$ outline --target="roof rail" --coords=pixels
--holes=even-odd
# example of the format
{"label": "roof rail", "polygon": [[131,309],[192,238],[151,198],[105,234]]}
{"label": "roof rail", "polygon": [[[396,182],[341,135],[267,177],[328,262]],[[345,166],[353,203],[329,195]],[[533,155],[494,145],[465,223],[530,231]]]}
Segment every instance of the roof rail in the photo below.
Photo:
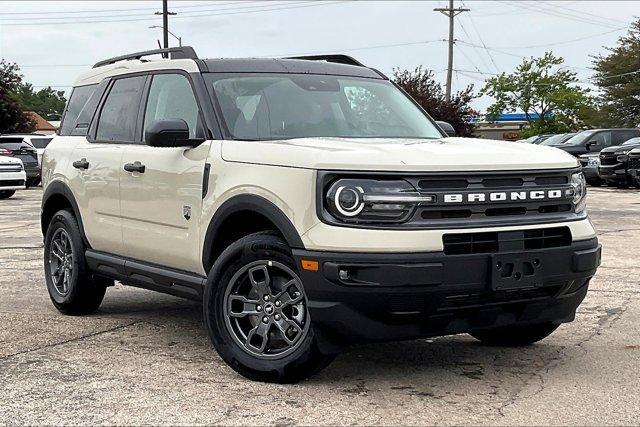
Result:
{"label": "roof rail", "polygon": [[93,68],[95,68],[125,60],[139,59],[145,56],[149,56],[159,54],[170,54],[171,59],[198,59],[197,55],[192,47],[188,46],[184,46],[180,47],[176,47],[138,52],[130,54],[119,56],[100,61],[94,64]]}
{"label": "roof rail", "polygon": [[329,55],[318,55],[302,56],[288,57],[283,59],[297,59],[302,60],[323,61],[357,66],[362,67],[366,67],[364,65],[352,57],[347,55],[339,54],[331,54]]}

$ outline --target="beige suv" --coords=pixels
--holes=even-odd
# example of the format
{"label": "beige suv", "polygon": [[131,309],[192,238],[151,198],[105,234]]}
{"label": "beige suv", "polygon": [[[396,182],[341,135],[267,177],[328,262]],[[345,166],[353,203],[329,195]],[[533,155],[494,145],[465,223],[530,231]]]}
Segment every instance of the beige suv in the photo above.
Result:
{"label": "beige suv", "polygon": [[[43,162],[42,230],[45,237],[44,263],[47,286],[54,306],[67,315],[96,311],[113,281],[202,301],[205,321],[214,347],[229,366],[250,379],[283,382],[297,381],[323,368],[346,346],[356,343],[466,333],[492,345],[526,345],[546,337],[562,323],[571,321],[600,262],[600,247],[585,208],[585,182],[576,159],[558,149],[495,141],[449,137],[415,102],[379,72],[343,55],[278,59],[198,59],[190,47],[136,53],[100,62],[76,81],[58,134],[45,151]],[[149,61],[152,54],[172,56]]]}

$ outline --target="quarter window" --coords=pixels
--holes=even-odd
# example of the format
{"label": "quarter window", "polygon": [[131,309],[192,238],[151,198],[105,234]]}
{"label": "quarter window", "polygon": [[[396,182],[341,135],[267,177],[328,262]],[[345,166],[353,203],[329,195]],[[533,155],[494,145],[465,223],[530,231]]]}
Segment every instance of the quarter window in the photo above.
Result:
{"label": "quarter window", "polygon": [[138,76],[115,80],[108,95],[103,105],[97,127],[96,140],[101,141],[134,142],[139,105],[146,76]]}
{"label": "quarter window", "polygon": [[97,85],[89,85],[87,86],[82,86],[74,88],[71,95],[63,118],[59,132],[60,135],[70,135],[75,127],[80,113],[87,102],[96,89]]}
{"label": "quarter window", "polygon": [[181,119],[185,121],[189,128],[190,138],[196,138],[202,136],[201,126],[199,122],[199,114],[198,105],[190,84],[188,80],[185,76],[178,74],[159,74],[153,76],[145,112],[144,121],[144,135],[148,128],[152,126],[154,122],[165,119]]}

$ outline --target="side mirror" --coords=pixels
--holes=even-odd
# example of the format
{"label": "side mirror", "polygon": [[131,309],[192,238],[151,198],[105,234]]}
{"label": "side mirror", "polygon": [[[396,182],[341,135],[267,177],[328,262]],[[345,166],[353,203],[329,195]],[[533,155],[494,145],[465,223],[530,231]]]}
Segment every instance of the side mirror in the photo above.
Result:
{"label": "side mirror", "polygon": [[452,125],[447,122],[441,121],[436,121],[436,123],[440,128],[448,137],[452,137],[456,136],[456,132]]}
{"label": "side mirror", "polygon": [[189,139],[189,128],[187,123],[181,119],[164,119],[153,122],[149,128],[145,132],[145,141],[147,145],[155,147],[177,147],[192,146],[192,145]]}

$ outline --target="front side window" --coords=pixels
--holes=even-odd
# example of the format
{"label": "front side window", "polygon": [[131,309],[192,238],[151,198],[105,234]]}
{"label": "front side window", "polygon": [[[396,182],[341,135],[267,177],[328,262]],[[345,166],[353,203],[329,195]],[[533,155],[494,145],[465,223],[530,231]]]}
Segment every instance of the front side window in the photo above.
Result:
{"label": "front side window", "polygon": [[97,125],[96,140],[101,141],[128,142],[134,142],[139,105],[145,81],[144,75],[135,77],[123,78],[115,80],[103,105]]}
{"label": "front side window", "polygon": [[97,85],[89,85],[87,86],[81,86],[74,88],[71,95],[60,126],[59,135],[70,135],[75,128],[77,120],[83,108],[96,89]]}
{"label": "front side window", "polygon": [[208,74],[208,83],[213,89],[228,131],[234,139],[251,140],[270,140],[313,137],[380,138],[421,138],[430,139],[441,138],[442,134],[420,109],[389,81],[354,77],[302,74],[258,74],[239,75]]}
{"label": "front side window", "polygon": [[199,122],[199,112],[198,105],[189,81],[185,76],[178,74],[159,74],[153,76],[145,112],[144,121],[144,129],[143,136],[146,131],[154,122],[165,119],[181,119],[185,121],[189,127],[190,138],[196,138],[203,135],[201,124]]}

